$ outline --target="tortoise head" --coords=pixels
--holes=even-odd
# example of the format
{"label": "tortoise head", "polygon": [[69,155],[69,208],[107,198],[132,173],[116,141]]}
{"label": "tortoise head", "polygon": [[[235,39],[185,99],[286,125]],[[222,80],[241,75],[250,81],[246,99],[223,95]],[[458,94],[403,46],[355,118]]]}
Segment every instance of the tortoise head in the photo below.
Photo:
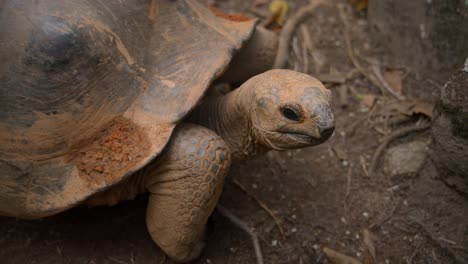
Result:
{"label": "tortoise head", "polygon": [[291,149],[316,145],[324,142],[332,135],[335,125],[335,121],[331,105],[331,94],[329,90],[325,88],[321,82],[314,78],[308,75],[288,70],[270,70],[251,79],[254,93],[250,104],[251,122],[256,138],[264,145],[273,149]]}

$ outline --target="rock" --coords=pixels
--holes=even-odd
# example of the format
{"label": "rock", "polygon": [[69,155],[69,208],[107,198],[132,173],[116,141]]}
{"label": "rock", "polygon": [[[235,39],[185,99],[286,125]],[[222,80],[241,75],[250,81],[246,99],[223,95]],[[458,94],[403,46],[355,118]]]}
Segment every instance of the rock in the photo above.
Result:
{"label": "rock", "polygon": [[428,143],[421,141],[413,141],[413,142],[401,144],[396,146],[389,149],[386,154],[384,160],[384,172],[392,177],[399,176],[412,176],[416,175],[423,165],[427,156],[428,152]]}
{"label": "rock", "polygon": [[441,97],[434,110],[433,116],[432,135],[434,143],[432,148],[433,152],[432,158],[437,168],[439,176],[446,183],[450,186],[455,188],[459,191],[468,195],[468,72],[462,69],[453,74],[442,90]]}

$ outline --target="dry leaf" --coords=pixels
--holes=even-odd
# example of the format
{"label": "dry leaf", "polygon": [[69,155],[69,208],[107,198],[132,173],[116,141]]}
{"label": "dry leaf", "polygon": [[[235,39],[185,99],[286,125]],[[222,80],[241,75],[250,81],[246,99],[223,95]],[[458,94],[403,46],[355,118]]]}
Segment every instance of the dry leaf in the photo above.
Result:
{"label": "dry leaf", "polygon": [[370,176],[368,174],[368,172],[365,158],[363,157],[365,156],[360,155],[360,165],[363,172],[366,177]]}
{"label": "dry leaf", "polygon": [[362,232],[363,234],[363,241],[372,257],[375,261],[376,257],[376,250],[373,241],[375,239],[375,235],[371,233],[368,229],[364,228]]}
{"label": "dry leaf", "polygon": [[367,9],[368,5],[368,0],[349,0],[350,4],[356,9],[359,11],[363,11],[363,10]]}
{"label": "dry leaf", "polygon": [[402,89],[402,85],[403,73],[401,70],[395,70],[389,69],[384,72],[384,76],[383,76],[385,80],[391,87],[396,93],[401,94]]}
{"label": "dry leaf", "polygon": [[279,26],[284,24],[286,20],[286,15],[288,11],[289,7],[289,6],[286,0],[273,0],[270,4],[269,8],[270,12],[270,15],[272,19],[272,22],[276,22]]}
{"label": "dry leaf", "polygon": [[368,94],[366,94],[362,96],[362,103],[370,109],[371,108],[374,106],[377,100],[377,97],[374,95]]}
{"label": "dry leaf", "polygon": [[433,108],[434,110],[434,105],[430,103],[420,101],[412,108],[413,114],[421,114],[425,115],[430,118],[432,118]]}
{"label": "dry leaf", "polygon": [[430,118],[432,118],[432,113],[434,106],[433,104],[425,102],[414,100],[406,100],[404,101],[400,101],[398,104],[398,109],[397,107],[399,113],[409,116],[411,116],[415,114],[422,114]]}
{"label": "dry leaf", "polygon": [[362,264],[360,261],[352,257],[346,255],[327,247],[323,247],[322,250],[332,262],[332,263],[339,264]]}
{"label": "dry leaf", "polygon": [[346,152],[339,148],[333,147],[333,151],[338,159],[341,161],[346,160],[348,160],[348,156]]}

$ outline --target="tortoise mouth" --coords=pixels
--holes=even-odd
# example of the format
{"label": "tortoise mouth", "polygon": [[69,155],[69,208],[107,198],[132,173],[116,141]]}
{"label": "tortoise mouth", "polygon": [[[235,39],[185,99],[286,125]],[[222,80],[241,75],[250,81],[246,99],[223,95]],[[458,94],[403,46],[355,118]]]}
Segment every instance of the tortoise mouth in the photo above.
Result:
{"label": "tortoise mouth", "polygon": [[315,129],[299,129],[283,128],[278,130],[278,132],[293,140],[303,144],[312,145],[317,145],[323,143],[329,139],[332,135],[334,131],[334,126],[327,128],[318,127]]}
{"label": "tortoise mouth", "polygon": [[308,134],[303,133],[291,132],[281,132],[289,138],[291,138],[296,142],[311,146],[320,144],[326,141],[329,138],[319,138],[312,136]]}

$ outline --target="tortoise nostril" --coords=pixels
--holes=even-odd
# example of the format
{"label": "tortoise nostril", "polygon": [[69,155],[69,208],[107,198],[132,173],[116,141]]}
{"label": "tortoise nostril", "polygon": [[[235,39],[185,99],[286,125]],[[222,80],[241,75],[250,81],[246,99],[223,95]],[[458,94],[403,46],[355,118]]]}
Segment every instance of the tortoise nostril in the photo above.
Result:
{"label": "tortoise nostril", "polygon": [[323,139],[328,139],[333,133],[335,128],[334,124],[333,126],[325,127],[319,127],[320,137]]}

